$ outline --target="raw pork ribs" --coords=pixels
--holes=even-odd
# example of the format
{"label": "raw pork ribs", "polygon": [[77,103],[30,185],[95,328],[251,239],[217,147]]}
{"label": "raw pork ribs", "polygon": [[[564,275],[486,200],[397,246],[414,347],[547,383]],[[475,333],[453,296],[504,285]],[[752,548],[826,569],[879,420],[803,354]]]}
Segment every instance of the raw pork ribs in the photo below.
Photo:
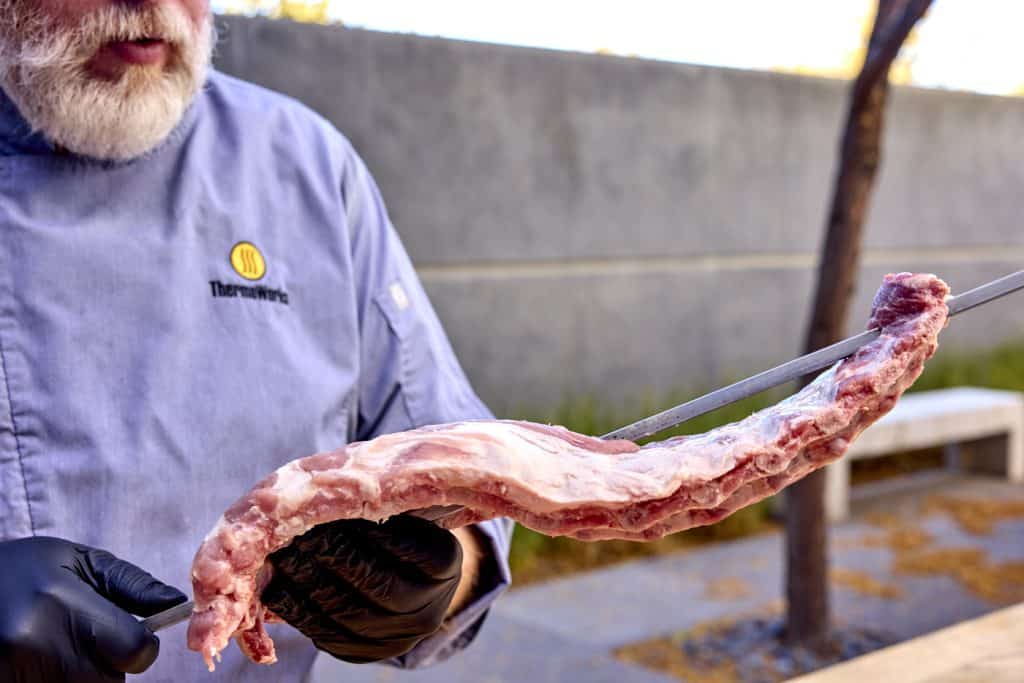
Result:
{"label": "raw pork ribs", "polygon": [[743,420],[700,435],[677,437],[643,446],[626,441],[604,441],[554,426],[512,421],[472,421],[426,427],[385,436],[293,461],[271,474],[227,510],[199,548],[191,571],[196,605],[188,631],[188,646],[202,654],[210,666],[232,636],[255,662],[275,662],[273,644],[262,623],[275,617],[262,607],[259,597],[268,575],[266,556],[318,524],[353,517],[379,521],[403,512],[434,506],[459,505],[466,509],[442,523],[451,528],[504,515],[544,534],[571,536],[583,540],[622,539],[646,541],[695,526],[709,524],[766,497],[841,456],[859,433],[887,412],[917,377],[937,346],[937,335],[946,323],[948,285],[932,275],[903,273],[887,276],[875,298],[869,327],[880,327],[882,335],[824,373],[798,393]]}

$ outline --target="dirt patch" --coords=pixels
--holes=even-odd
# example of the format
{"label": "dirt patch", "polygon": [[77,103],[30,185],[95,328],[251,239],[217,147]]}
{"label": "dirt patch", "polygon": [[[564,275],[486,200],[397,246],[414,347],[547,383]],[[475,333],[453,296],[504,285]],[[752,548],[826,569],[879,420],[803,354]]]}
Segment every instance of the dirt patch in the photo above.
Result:
{"label": "dirt patch", "polygon": [[994,603],[1012,603],[1024,601],[1024,562],[991,563],[985,552],[977,549],[945,548],[903,555],[894,559],[894,571],[911,575],[944,575],[953,578],[977,596]]}
{"label": "dirt patch", "polygon": [[904,595],[903,587],[893,584],[889,584],[879,581],[867,573],[837,568],[830,570],[830,579],[835,584],[855,591],[861,594],[886,599],[901,599]]}
{"label": "dirt patch", "polygon": [[954,519],[964,531],[977,535],[990,535],[996,523],[1003,520],[1024,518],[1024,500],[969,499],[956,497],[935,496],[927,499],[922,506],[922,513],[927,514],[942,513]]}
{"label": "dirt patch", "polygon": [[876,527],[890,531],[895,530],[906,529],[909,525],[904,516],[889,512],[883,512],[875,511],[866,515],[864,519],[869,524]]}
{"label": "dirt patch", "polygon": [[700,681],[704,683],[741,683],[736,667],[732,662],[723,662],[719,664],[705,665],[695,661],[685,653],[681,645],[673,639],[666,638],[627,646],[619,649],[615,654],[621,661],[664,673],[684,681]]}
{"label": "dirt patch", "polygon": [[720,600],[728,600],[744,598],[752,594],[752,588],[747,582],[735,577],[727,577],[714,580],[708,582],[705,589],[705,596],[711,599]]}
{"label": "dirt patch", "polygon": [[893,524],[887,521],[887,529],[885,533],[868,535],[860,538],[857,542],[861,547],[877,547],[886,548],[896,553],[901,553],[913,551],[929,546],[933,541],[932,536],[925,531],[916,527],[909,526],[904,522]]}
{"label": "dirt patch", "polygon": [[[973,548],[935,548],[933,537],[915,525],[907,523],[904,518],[890,514],[874,514],[867,518],[869,522],[883,529],[883,533],[865,536],[858,540],[863,546],[888,548],[893,554],[893,573],[917,576],[949,576],[978,597],[997,604],[1007,604],[1024,601],[1024,562],[993,563],[984,550]],[[930,497],[921,505],[921,515],[944,514],[956,520],[965,531],[980,535],[991,534],[997,521],[1024,516],[1024,501],[984,500],[944,497]]]}
{"label": "dirt patch", "polygon": [[787,647],[782,640],[784,629],[782,616],[743,617],[732,621],[717,620],[671,636],[629,645],[616,651],[615,656],[622,661],[659,671],[689,683],[778,683],[799,675],[832,665],[891,644],[892,638],[858,629],[834,629],[823,652],[813,652],[803,647]]}

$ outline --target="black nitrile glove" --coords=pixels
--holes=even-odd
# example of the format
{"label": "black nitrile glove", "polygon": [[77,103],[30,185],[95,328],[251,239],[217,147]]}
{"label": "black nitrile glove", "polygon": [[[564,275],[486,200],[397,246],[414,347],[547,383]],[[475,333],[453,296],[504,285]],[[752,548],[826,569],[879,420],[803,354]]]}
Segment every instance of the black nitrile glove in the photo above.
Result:
{"label": "black nitrile glove", "polygon": [[274,569],[272,579],[261,595],[262,602],[272,611],[311,639],[317,648],[341,660],[356,663],[378,661],[404,654],[440,627],[461,577],[462,549],[454,534],[420,518],[399,515],[382,524],[363,520],[346,520],[317,526],[269,557]]}
{"label": "black nitrile glove", "polygon": [[103,683],[125,680],[125,673],[140,673],[149,667],[158,656],[159,640],[132,615],[149,616],[187,600],[182,592],[159,581],[137,567],[101,550],[55,538],[34,537],[0,543],[0,681],[7,683]]}

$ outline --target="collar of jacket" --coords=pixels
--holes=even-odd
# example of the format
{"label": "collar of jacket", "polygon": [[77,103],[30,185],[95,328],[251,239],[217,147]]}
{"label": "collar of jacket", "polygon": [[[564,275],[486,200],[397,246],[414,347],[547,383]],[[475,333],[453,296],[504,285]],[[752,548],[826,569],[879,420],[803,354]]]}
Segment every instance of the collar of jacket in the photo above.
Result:
{"label": "collar of jacket", "polygon": [[0,89],[0,156],[10,156],[28,154],[52,154],[56,152],[55,146],[40,133],[32,131],[31,127],[22,116],[13,102],[4,91]]}

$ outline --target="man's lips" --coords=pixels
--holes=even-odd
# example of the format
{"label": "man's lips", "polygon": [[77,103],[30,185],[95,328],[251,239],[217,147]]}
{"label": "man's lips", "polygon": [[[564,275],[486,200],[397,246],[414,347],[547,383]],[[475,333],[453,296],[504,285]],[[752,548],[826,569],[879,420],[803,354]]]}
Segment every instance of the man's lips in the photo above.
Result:
{"label": "man's lips", "polygon": [[169,53],[170,45],[164,40],[147,38],[133,41],[114,41],[106,44],[106,48],[118,59],[128,64],[143,65],[149,65],[162,64],[166,59]]}

